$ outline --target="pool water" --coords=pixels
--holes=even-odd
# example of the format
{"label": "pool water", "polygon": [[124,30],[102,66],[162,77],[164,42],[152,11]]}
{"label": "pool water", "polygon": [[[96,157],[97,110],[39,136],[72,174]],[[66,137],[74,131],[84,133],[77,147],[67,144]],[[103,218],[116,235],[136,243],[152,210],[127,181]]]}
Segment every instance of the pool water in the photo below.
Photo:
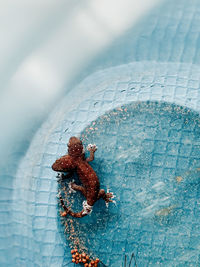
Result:
{"label": "pool water", "polygon": [[[199,211],[200,182],[200,115],[189,109],[177,105],[159,102],[135,102],[111,110],[90,123],[80,134],[84,144],[94,143],[99,147],[95,155],[95,160],[91,164],[98,175],[102,188],[108,189],[115,194],[116,204],[110,204],[108,210],[102,199],[95,204],[92,215],[87,216],[80,220],[72,219],[76,234],[74,239],[70,240],[72,246],[77,245],[85,249],[94,256],[98,256],[107,266],[122,266],[125,253],[129,258],[134,251],[138,266],[195,266],[200,263],[198,254],[200,243]],[[70,195],[69,200],[74,204],[73,209],[80,210],[83,197],[78,193]]]}

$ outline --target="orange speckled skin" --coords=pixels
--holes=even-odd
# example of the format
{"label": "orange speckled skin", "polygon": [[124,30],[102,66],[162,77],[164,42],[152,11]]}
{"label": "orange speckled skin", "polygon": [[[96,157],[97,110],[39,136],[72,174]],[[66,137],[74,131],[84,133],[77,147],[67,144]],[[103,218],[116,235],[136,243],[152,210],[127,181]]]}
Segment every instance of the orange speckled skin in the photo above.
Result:
{"label": "orange speckled skin", "polygon": [[87,203],[92,206],[93,206],[96,201],[97,200],[100,187],[100,184],[97,176],[94,170],[93,169],[86,160],[80,159],[78,160],[77,161],[77,171],[79,178],[81,182],[84,186],[86,190],[87,198]]}
{"label": "orange speckled skin", "polygon": [[[100,190],[100,184],[97,176],[95,172],[88,162],[94,160],[94,153],[96,149],[90,150],[90,157],[86,159],[85,156],[81,140],[75,137],[71,137],[68,144],[68,155],[62,156],[59,160],[58,158],[52,166],[53,171],[64,172],[68,172],[75,171],[78,175],[81,182],[83,186],[79,186],[74,183],[72,188],[76,190],[81,191],[86,198],[88,205],[93,206],[96,201],[100,198],[103,198],[107,203],[111,197],[108,193],[107,195],[104,190]],[[65,207],[64,202],[61,197],[61,203],[63,207],[67,213],[74,217],[82,217],[86,215],[83,211],[76,213],[72,212],[70,209]]]}

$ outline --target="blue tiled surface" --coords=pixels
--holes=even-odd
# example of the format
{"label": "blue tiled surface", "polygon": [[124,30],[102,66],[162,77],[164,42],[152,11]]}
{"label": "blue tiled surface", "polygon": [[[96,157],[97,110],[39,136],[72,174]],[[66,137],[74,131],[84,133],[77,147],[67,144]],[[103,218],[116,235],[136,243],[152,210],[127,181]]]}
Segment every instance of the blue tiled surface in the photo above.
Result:
{"label": "blue tiled surface", "polygon": [[[162,2],[159,6],[155,8],[143,19],[135,26],[126,31],[123,36],[114,41],[112,45],[107,50],[102,52],[92,63],[90,67],[86,69],[82,77],[86,76],[95,70],[115,66],[121,64],[125,64],[136,61],[174,62],[191,63],[199,65],[200,63],[200,41],[199,34],[200,12],[199,0],[172,0],[167,0]],[[175,77],[168,77],[167,85],[174,85],[174,81]],[[192,81],[188,84],[194,88],[199,86],[197,82],[194,86]],[[182,76],[181,80],[181,84],[183,84],[187,81]],[[160,80],[165,79],[162,76]]]}
{"label": "blue tiled surface", "polygon": [[[199,26],[200,13],[199,0],[168,0],[132,29],[117,40],[93,62],[79,78],[84,77],[96,70],[123,64],[128,65],[102,71],[88,78],[62,101],[37,133],[25,157],[19,166],[16,175],[14,170],[24,152],[18,149],[15,155],[11,155],[12,169],[10,165],[1,170],[0,207],[0,266],[70,266],[69,247],[59,220],[56,198],[57,186],[55,175],[50,168],[52,162],[66,151],[66,143],[70,135],[82,133],[87,125],[110,109],[136,101],[164,101],[194,109],[198,114],[200,109],[199,92],[200,63]],[[117,208],[111,207],[106,215],[106,227],[102,228],[98,225],[96,236],[93,235],[95,231],[91,231],[95,246],[90,251],[103,259],[110,266],[120,266],[122,256],[125,252],[130,255],[134,251],[137,256],[138,266],[200,266],[199,245],[199,199],[200,193],[198,179],[199,173],[195,168],[200,166],[199,151],[198,124],[192,120],[197,114],[183,115],[175,121],[170,121],[167,113],[161,117],[157,113],[157,121],[147,120],[148,114],[137,114],[137,125],[123,123],[123,127],[105,121],[101,133],[94,142],[100,142],[94,166],[104,187],[110,186],[118,198]],[[137,153],[127,152],[132,154],[132,161],[120,166],[127,158],[122,158],[113,163],[120,151],[115,141],[119,133],[120,142],[125,145],[130,132],[134,137],[138,134],[142,137],[134,140],[131,145]],[[153,208],[148,209],[148,204],[155,204],[158,198],[168,197],[168,207],[173,207],[168,216],[156,216]],[[93,223],[105,210],[101,203],[97,203],[95,211],[90,218],[86,218],[81,226],[80,237],[84,240],[84,223]],[[124,219],[120,226],[115,222],[121,212]],[[184,179],[178,184],[175,179],[177,175]],[[107,253],[112,253],[114,259],[111,263]],[[29,137],[22,143],[27,149]],[[135,157],[139,151],[145,151],[139,158]],[[160,181],[159,187],[153,186],[154,181]],[[105,148],[104,141],[111,140]],[[132,202],[124,199],[127,194]],[[183,120],[189,116],[186,125]],[[94,138],[92,132],[87,138]],[[123,190],[119,185],[124,182]],[[155,130],[160,126],[162,131]],[[139,192],[138,198],[134,192]],[[107,149],[111,153],[104,153]],[[147,209],[144,213],[144,204]],[[130,232],[131,238],[127,238]],[[104,246],[100,246],[103,240]],[[135,212],[130,214],[130,210]]]}
{"label": "blue tiled surface", "polygon": [[[186,95],[175,94],[182,77],[188,80],[185,86],[191,81],[199,81],[200,68],[193,65],[169,63],[141,62],[108,69],[93,75],[84,81],[68,96],[63,100],[37,133],[25,157],[19,167],[14,185],[12,219],[13,242],[12,247],[15,266],[73,266],[70,262],[69,244],[73,245],[73,241],[69,242],[68,235],[64,235],[64,230],[59,219],[56,195],[58,189],[55,174],[51,169],[51,165],[54,160],[66,152],[66,144],[70,136],[81,134],[84,144],[96,143],[98,147],[95,160],[92,164],[98,175],[103,188],[109,188],[115,193],[117,205],[110,205],[108,211],[102,201],[96,203],[93,214],[80,220],[73,220],[81,245],[87,248],[90,253],[101,258],[109,266],[121,266],[125,252],[130,256],[133,251],[136,255],[138,266],[194,266],[199,264],[199,222],[198,218],[199,206],[199,151],[200,137],[199,98],[195,99],[192,103],[188,101],[194,88],[187,88]],[[77,193],[71,197],[77,207],[81,208],[82,197]],[[168,88],[169,77],[175,77],[173,86]],[[70,108],[69,104],[72,98],[78,101]],[[161,93],[157,94],[157,87],[162,88]],[[176,177],[181,177],[181,182],[177,181]],[[144,86],[142,81],[149,81]],[[78,97],[81,90],[82,98]],[[138,88],[135,92],[132,87]],[[159,84],[155,83],[160,78]]]}

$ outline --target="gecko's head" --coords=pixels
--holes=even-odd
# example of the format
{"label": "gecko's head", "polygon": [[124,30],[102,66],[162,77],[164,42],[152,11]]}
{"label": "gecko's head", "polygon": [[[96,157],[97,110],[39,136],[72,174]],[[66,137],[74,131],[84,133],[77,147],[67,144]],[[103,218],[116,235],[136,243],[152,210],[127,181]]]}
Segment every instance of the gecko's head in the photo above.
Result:
{"label": "gecko's head", "polygon": [[73,137],[70,138],[68,144],[68,154],[73,157],[78,157],[82,155],[84,151],[83,149],[83,145],[81,140],[78,138],[73,136]]}
{"label": "gecko's head", "polygon": [[[84,152],[82,143],[80,139],[76,137],[72,137],[69,139],[68,146],[68,155],[65,155],[58,159],[53,163],[52,168],[54,171],[61,172],[66,172],[72,170],[76,168],[76,160],[73,159],[82,156]],[[69,157],[70,156],[72,157]]]}

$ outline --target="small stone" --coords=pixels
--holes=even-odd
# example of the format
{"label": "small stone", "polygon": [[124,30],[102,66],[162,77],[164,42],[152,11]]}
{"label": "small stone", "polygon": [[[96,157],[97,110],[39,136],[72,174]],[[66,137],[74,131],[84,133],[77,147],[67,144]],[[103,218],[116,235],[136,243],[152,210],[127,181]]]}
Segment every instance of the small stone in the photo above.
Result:
{"label": "small stone", "polygon": [[67,212],[65,211],[63,213],[62,211],[60,215],[62,216],[60,217],[65,217],[67,214]]}
{"label": "small stone", "polygon": [[179,184],[183,179],[181,176],[177,176],[176,179],[176,180]]}
{"label": "small stone", "polygon": [[87,254],[86,256],[86,260],[89,260],[89,256]]}

